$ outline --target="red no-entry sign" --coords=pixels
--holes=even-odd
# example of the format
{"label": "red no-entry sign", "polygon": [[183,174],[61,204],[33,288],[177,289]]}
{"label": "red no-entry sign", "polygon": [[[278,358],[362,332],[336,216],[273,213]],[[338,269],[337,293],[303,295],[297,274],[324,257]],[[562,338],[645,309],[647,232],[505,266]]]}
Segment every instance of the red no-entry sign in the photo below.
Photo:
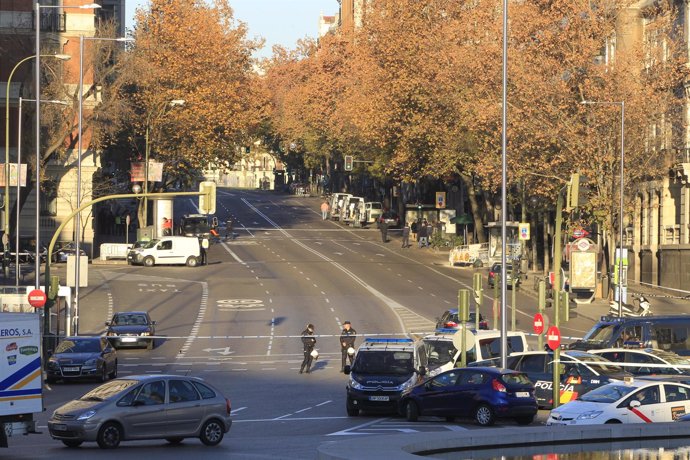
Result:
{"label": "red no-entry sign", "polygon": [[547,331],[547,344],[551,350],[556,350],[560,345],[561,339],[561,335],[559,329],[555,326],[551,326]]}
{"label": "red no-entry sign", "polygon": [[537,334],[542,334],[545,325],[543,316],[541,314],[537,313],[534,317],[533,326],[534,332]]}
{"label": "red no-entry sign", "polygon": [[46,294],[41,290],[35,289],[30,291],[28,295],[28,301],[30,305],[36,308],[43,308],[47,300]]}

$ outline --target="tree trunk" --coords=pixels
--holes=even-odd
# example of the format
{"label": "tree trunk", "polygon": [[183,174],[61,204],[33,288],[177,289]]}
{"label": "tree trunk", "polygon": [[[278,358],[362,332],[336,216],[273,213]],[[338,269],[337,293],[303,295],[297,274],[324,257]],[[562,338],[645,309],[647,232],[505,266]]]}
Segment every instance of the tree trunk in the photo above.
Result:
{"label": "tree trunk", "polygon": [[477,236],[477,243],[485,243],[487,240],[485,235],[482,217],[482,209],[480,204],[477,199],[476,191],[471,175],[461,173],[460,176],[464,183],[467,189],[470,206],[474,222],[475,232]]}

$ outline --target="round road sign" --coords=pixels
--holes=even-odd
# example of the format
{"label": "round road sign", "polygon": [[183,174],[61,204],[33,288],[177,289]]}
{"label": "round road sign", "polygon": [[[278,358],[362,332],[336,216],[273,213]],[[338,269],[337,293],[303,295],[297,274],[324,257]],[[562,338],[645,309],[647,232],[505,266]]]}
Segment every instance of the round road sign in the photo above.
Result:
{"label": "round road sign", "polygon": [[543,315],[542,315],[538,313],[534,316],[533,326],[534,332],[537,334],[542,334],[545,326],[544,319]]}
{"label": "round road sign", "polygon": [[28,295],[28,301],[30,305],[36,308],[42,308],[45,304],[47,300],[46,294],[41,290],[35,289],[30,291]]}
{"label": "round road sign", "polygon": [[[460,326],[453,336],[452,341],[457,350],[461,350],[463,345],[462,340],[462,329],[465,326]],[[468,351],[474,347],[474,333],[469,330],[465,328],[465,350]]]}
{"label": "round road sign", "polygon": [[547,331],[547,344],[551,350],[557,349],[560,345],[561,339],[561,335],[559,329],[555,326],[551,326]]}

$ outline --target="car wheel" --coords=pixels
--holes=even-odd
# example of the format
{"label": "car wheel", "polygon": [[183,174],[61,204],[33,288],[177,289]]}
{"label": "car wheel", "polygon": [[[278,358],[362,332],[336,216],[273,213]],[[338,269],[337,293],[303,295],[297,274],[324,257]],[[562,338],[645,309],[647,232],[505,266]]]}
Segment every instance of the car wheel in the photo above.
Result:
{"label": "car wheel", "polygon": [[198,260],[195,256],[191,256],[187,259],[186,264],[189,267],[196,267],[198,264]]}
{"label": "car wheel", "polygon": [[144,266],[148,267],[152,267],[155,265],[155,261],[153,257],[151,256],[147,256],[143,261]]}
{"label": "car wheel", "polygon": [[117,359],[114,364],[112,372],[109,374],[109,378],[113,379],[117,378],[118,368]]}
{"label": "car wheel", "polygon": [[63,444],[68,447],[71,448],[76,448],[80,446],[83,442],[84,441],[78,440],[62,440]]}
{"label": "car wheel", "polygon": [[179,444],[185,439],[181,437],[171,437],[169,438],[165,438],[166,441],[171,444]]}
{"label": "car wheel", "polygon": [[485,404],[480,404],[476,409],[474,418],[477,423],[482,426],[490,426],[494,424],[495,418],[492,410],[489,406]]}
{"label": "car wheel", "polygon": [[208,446],[214,446],[218,444],[222,441],[224,434],[224,427],[222,423],[216,419],[211,419],[205,423],[202,427],[200,435],[200,439],[202,443]]}
{"label": "car wheel", "polygon": [[355,406],[352,400],[348,397],[346,403],[346,407],[347,415],[352,417],[357,416],[359,415],[359,411],[358,407]]}
{"label": "car wheel", "polygon": [[103,368],[102,366],[101,374],[99,378],[100,382],[106,382],[108,379],[107,367],[106,363],[103,363]]}
{"label": "car wheel", "polygon": [[606,423],[604,424],[621,424],[622,422],[618,420],[614,419],[604,422]]}
{"label": "car wheel", "polygon": [[419,414],[419,409],[417,404],[413,401],[408,401],[408,402],[405,407],[406,409],[405,411],[406,419],[411,422],[415,422],[418,420]]}
{"label": "car wheel", "polygon": [[534,419],[534,416],[525,416],[523,417],[518,417],[515,419],[518,424],[521,425],[528,425],[532,423]]}
{"label": "car wheel", "polygon": [[97,439],[96,440],[100,448],[105,449],[113,449],[118,447],[122,439],[123,435],[121,427],[117,424],[112,422],[107,422],[102,426],[97,435]]}

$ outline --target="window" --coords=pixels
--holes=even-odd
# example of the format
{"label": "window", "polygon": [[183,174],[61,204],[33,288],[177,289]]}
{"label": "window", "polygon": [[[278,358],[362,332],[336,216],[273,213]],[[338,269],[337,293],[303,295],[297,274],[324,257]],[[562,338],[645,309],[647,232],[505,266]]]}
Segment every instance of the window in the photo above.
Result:
{"label": "window", "polygon": [[632,401],[636,400],[640,402],[643,406],[652,404],[656,404],[660,402],[659,391],[658,384],[641,390],[633,394],[626,402],[628,404]]}
{"label": "window", "polygon": [[659,348],[663,350],[669,350],[673,351],[680,350],[687,350],[688,330],[687,326],[660,325],[653,327],[652,332],[653,338],[655,337]]}
{"label": "window", "polygon": [[143,385],[140,393],[136,397],[135,401],[143,404],[144,405],[156,405],[163,404],[165,400],[165,382],[161,381],[155,381]]}
{"label": "window", "polygon": [[455,385],[458,378],[459,373],[454,371],[452,372],[444,373],[431,381],[431,386],[434,388],[438,388]]}
{"label": "window", "polygon": [[182,380],[170,380],[169,383],[170,399],[169,397],[171,403],[185,402],[190,401],[195,401],[200,399],[199,395],[190,382]]}
{"label": "window", "polygon": [[48,179],[43,182],[41,186],[40,203],[40,214],[46,216],[57,216],[57,185],[56,181],[52,179]]}
{"label": "window", "polygon": [[690,399],[690,393],[687,388],[682,386],[676,385],[664,384],[664,391],[666,395],[666,402],[674,402],[685,401]]}
{"label": "window", "polygon": [[517,369],[523,372],[528,373],[532,372],[537,373],[544,373],[544,356],[540,355],[528,355],[523,358],[519,365]]}
{"label": "window", "polygon": [[201,383],[197,382],[193,382],[193,384],[199,392],[200,393],[202,398],[205,399],[212,399],[216,397],[216,395],[214,391],[207,386]]}
{"label": "window", "polygon": [[160,250],[171,250],[172,248],[172,241],[170,240],[165,240],[167,241],[163,241],[159,244],[157,249]]}

